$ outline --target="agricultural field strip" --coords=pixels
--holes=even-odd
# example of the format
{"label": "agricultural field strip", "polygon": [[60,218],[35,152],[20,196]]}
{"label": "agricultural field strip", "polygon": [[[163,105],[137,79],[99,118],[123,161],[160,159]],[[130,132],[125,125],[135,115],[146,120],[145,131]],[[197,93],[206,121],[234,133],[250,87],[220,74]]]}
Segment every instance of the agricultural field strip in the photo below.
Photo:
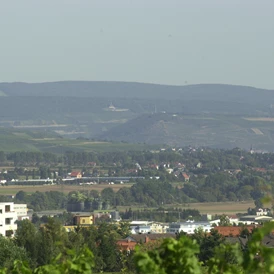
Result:
{"label": "agricultural field strip", "polygon": [[260,129],[256,128],[251,128],[251,129],[255,134],[260,135],[264,135],[262,131]]}
{"label": "agricultural field strip", "polygon": [[[223,213],[227,214],[246,213],[248,208],[252,208],[255,206],[253,201],[246,201],[244,202],[218,202],[192,203],[179,205],[179,204],[174,205],[173,204],[174,208],[189,209],[195,209],[199,210],[201,214],[211,214],[213,215],[218,214],[223,214]],[[142,206],[137,206],[132,205],[131,208],[133,210],[148,210],[157,209],[155,208],[149,208]],[[127,210],[128,206],[118,206],[117,208],[121,211]],[[173,205],[167,205],[167,208],[169,208]]]}
{"label": "agricultural field strip", "polygon": [[20,191],[20,190],[24,191],[28,193],[33,193],[37,191],[43,192],[52,191],[58,191],[68,193],[72,191],[89,190],[96,190],[100,192],[104,189],[107,188],[112,188],[116,193],[120,188],[125,187],[130,187],[134,184],[130,183],[129,183],[121,185],[119,184],[113,185],[104,184],[94,185],[80,185],[82,186],[76,185],[50,185],[28,186],[6,186],[0,187],[0,195],[13,195]]}

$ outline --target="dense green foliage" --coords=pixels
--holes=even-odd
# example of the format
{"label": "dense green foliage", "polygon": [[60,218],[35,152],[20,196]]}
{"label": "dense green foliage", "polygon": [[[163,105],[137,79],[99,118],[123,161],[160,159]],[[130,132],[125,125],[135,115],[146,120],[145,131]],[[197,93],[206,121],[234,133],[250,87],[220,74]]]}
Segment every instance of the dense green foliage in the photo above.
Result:
{"label": "dense green foliage", "polygon": [[16,245],[16,243],[10,239],[8,238],[4,238],[1,234],[0,236],[0,268],[4,268],[3,267],[8,269],[12,268],[13,264],[15,260],[29,261],[28,255],[26,250],[24,247]]}
{"label": "dense green foliage", "polygon": [[[13,265],[13,260],[27,260],[31,268],[34,268],[50,264],[54,258],[62,254],[64,261],[67,256],[67,250],[74,249],[76,256],[80,256],[84,246],[92,251],[95,265],[91,265],[95,272],[105,271],[110,272],[120,271],[124,264],[121,258],[121,254],[116,244],[116,240],[129,236],[129,225],[122,223],[119,225],[101,223],[96,226],[82,227],[75,228],[76,231],[66,232],[62,225],[57,218],[48,218],[46,223],[39,226],[36,226],[27,220],[24,220],[19,223],[17,232],[13,240],[2,238],[8,243],[12,243],[13,247],[7,252],[4,245],[0,247],[0,257],[2,253],[2,266],[11,269]],[[5,258],[5,252],[11,256]]]}
{"label": "dense green foliage", "polygon": [[[246,247],[242,250],[238,243],[234,245],[222,243],[217,240],[209,237],[205,246],[198,243],[200,237],[196,234],[193,241],[185,235],[181,236],[178,240],[172,239],[165,239],[163,243],[159,249],[146,252],[137,252],[135,257],[137,273],[148,274],[190,273],[197,274],[202,273],[215,274],[219,273],[228,274],[273,273],[274,250],[261,244],[262,239],[273,230],[274,226],[271,222],[255,232],[254,232]],[[205,261],[201,259],[202,252],[208,256]],[[211,243],[214,243],[215,248],[211,249]],[[208,248],[213,252],[207,255]]]}
{"label": "dense green foliage", "polygon": [[[166,150],[157,153],[149,151],[135,151],[108,153],[82,152],[67,152],[63,155],[35,152],[0,153],[0,162],[6,165],[11,163],[15,166],[13,170],[0,173],[0,179],[7,180],[7,184],[24,184],[29,185],[44,184],[44,181],[34,181],[39,178],[49,178],[56,179],[55,183],[60,185],[60,189],[63,184],[76,184],[88,182],[92,179],[78,179],[74,181],[62,181],[73,169],[82,170],[84,176],[102,177],[133,176],[143,176],[144,180],[132,180],[135,184],[130,188],[124,187],[115,193],[109,186],[101,192],[101,201],[113,207],[139,205],[146,207],[154,207],[165,206],[169,204],[178,204],[194,202],[217,202],[255,200],[259,208],[261,197],[270,196],[274,193],[274,154],[270,153],[260,154],[252,154],[239,149],[227,150],[189,149],[185,148],[179,151]],[[60,193],[49,192],[45,194],[37,193],[17,200],[28,203],[30,207],[37,210],[66,208],[67,197]],[[84,193],[86,200],[91,202],[100,197],[99,193],[91,193]],[[190,175],[190,182],[184,182],[183,173]],[[27,179],[20,182],[12,180],[23,177]],[[136,162],[140,167],[136,168]],[[30,166],[32,168],[24,168]]]}
{"label": "dense green foliage", "polygon": [[47,210],[51,210],[62,209],[66,208],[67,202],[67,197],[68,196],[63,193],[58,191],[40,192],[38,191],[29,195],[27,193],[23,191],[19,191],[16,195],[15,197],[15,201],[19,203],[26,203],[30,209],[34,209],[36,211]]}
{"label": "dense green foliage", "polygon": [[51,219],[46,225],[38,229],[27,221],[23,221],[14,240],[1,237],[0,253],[1,259],[0,274],[15,273],[29,274],[34,273],[97,273],[109,272],[155,274],[187,273],[200,274],[204,273],[211,274],[223,273],[228,274],[273,273],[274,249],[262,244],[263,238],[273,231],[274,225],[270,223],[265,224],[263,228],[256,229],[250,237],[246,245],[232,244],[227,243],[220,235],[213,231],[209,235],[198,231],[192,236],[181,235],[178,239],[167,238],[155,245],[144,244],[136,247],[136,251],[125,254],[117,249],[116,239],[127,237],[129,228],[124,224],[117,226],[103,223],[96,227],[77,229],[73,232],[66,233],[57,222]]}

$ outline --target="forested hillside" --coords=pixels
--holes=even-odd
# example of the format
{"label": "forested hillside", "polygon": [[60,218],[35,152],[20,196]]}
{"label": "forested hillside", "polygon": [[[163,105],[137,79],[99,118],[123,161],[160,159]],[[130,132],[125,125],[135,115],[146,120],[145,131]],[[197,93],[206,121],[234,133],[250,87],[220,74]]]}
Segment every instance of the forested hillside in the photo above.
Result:
{"label": "forested hillside", "polygon": [[23,130],[28,129],[35,129],[53,131],[64,137],[73,138],[81,137],[91,139],[122,141],[138,143],[160,144],[164,143],[177,146],[195,145],[226,148],[241,147],[246,149],[251,144],[256,144],[258,149],[270,150],[274,143],[272,125],[274,113],[272,107],[274,100],[274,91],[240,86],[206,84],[208,85],[172,86],[137,83],[113,82],[99,82],[69,81],[67,82],[39,83],[0,83],[0,126],[9,127]]}

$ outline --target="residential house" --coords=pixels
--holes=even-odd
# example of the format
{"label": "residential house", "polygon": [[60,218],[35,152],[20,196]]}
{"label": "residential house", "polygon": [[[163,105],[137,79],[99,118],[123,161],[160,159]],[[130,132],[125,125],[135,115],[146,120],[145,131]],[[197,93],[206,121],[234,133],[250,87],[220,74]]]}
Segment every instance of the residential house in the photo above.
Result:
{"label": "residential house", "polygon": [[182,176],[185,182],[189,182],[190,176],[185,173],[182,173]]}
{"label": "residential house", "polygon": [[139,244],[147,244],[145,243],[156,241],[160,239],[169,238],[175,238],[176,235],[174,234],[136,234],[138,235],[133,235],[126,237],[128,238],[122,239],[117,241],[117,244],[121,251],[125,251],[129,252],[132,250],[134,250],[135,246]]}
{"label": "residential house", "polygon": [[126,237],[128,238],[122,239],[117,241],[116,243],[119,248],[121,252],[124,251],[130,252],[130,251],[134,250],[134,249],[137,244],[137,243],[133,238],[129,237]]}
{"label": "residential house", "polygon": [[150,163],[149,168],[158,170],[159,169],[159,165],[155,164],[151,164]]}
{"label": "residential house", "polygon": [[76,228],[80,226],[81,227],[87,228],[91,225],[94,224],[94,216],[90,214],[77,214],[73,216],[73,225],[68,225],[64,226],[65,230],[68,232],[75,231]]}
{"label": "residential house", "polygon": [[251,234],[252,230],[257,226],[253,225],[249,225],[247,226],[243,226],[245,227],[239,226],[218,226],[214,227],[214,231],[215,230],[220,234],[226,237],[230,236],[235,237],[241,236],[240,235],[241,233],[244,228],[246,228]]}
{"label": "residential house", "polygon": [[74,171],[70,173],[70,177],[77,178],[82,178],[82,176],[81,172],[77,171]]}
{"label": "residential house", "polygon": [[88,225],[92,225],[94,222],[94,216],[91,214],[77,214],[73,216],[73,224],[76,225],[84,226]]}

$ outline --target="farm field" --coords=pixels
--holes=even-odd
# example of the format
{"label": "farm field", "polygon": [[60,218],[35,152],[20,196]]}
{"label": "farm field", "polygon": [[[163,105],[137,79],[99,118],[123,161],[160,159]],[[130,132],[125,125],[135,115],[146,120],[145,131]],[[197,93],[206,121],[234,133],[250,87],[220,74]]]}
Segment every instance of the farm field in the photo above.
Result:
{"label": "farm field", "polygon": [[[165,144],[173,146],[185,146],[193,144],[218,148],[231,148],[238,147],[246,149],[250,149],[250,144],[256,144],[256,149],[272,151],[274,140],[274,132],[272,128],[274,118],[270,117],[246,117],[234,115],[207,114],[185,115],[179,114],[175,116],[168,114],[159,113],[152,116],[145,114],[124,123],[119,123],[95,138],[97,141],[93,140],[72,138],[66,138],[70,135],[60,131],[60,135],[51,130],[10,128],[0,127],[0,134],[1,150],[6,152],[25,151],[34,151],[49,152],[61,154],[67,151],[82,152],[80,151],[95,152],[110,152],[136,150],[157,150],[163,146],[159,144]],[[78,133],[88,131],[88,126],[80,128]],[[73,133],[77,136],[76,132]]]}
{"label": "farm field", "polygon": [[[173,206],[174,208],[189,209],[195,209],[199,210],[201,214],[213,214],[211,215],[219,214],[217,215],[224,214],[222,213],[232,215],[238,213],[246,213],[249,207],[254,208],[255,206],[253,201],[245,201],[243,202],[215,202],[195,203],[191,203],[179,205],[179,204],[170,205],[166,205],[166,208],[169,209]],[[134,206],[130,206],[132,210],[144,210],[144,209],[148,210],[157,209],[155,208],[150,208],[142,206],[132,205]],[[119,211],[124,211],[130,207],[128,206],[121,206],[117,207]]]}
{"label": "farm field", "polygon": [[88,191],[92,190],[96,190],[100,192],[105,188],[111,187],[116,193],[120,188],[125,187],[130,187],[134,184],[130,183],[126,183],[128,184],[120,184],[108,185],[104,184],[92,185],[78,186],[80,185],[52,185],[30,186],[4,186],[0,187],[0,195],[13,195],[22,190],[30,194],[35,192],[38,191],[42,192],[53,191],[59,191],[64,193],[68,193],[72,191],[88,190]]}
{"label": "farm field", "polygon": [[223,214],[221,213],[229,214],[242,213],[246,213],[249,207],[253,208],[255,207],[254,202],[255,201],[245,201],[241,202],[224,202],[204,203],[194,203],[186,204],[188,205],[181,208],[185,209],[192,208],[199,210],[201,214],[206,214],[204,213],[213,214]]}
{"label": "farm field", "polygon": [[158,149],[160,145],[135,144],[120,142],[114,142],[96,141],[76,139],[62,138],[53,132],[45,132],[37,130],[29,130],[15,129],[0,127],[0,135],[1,151],[7,152],[24,151],[32,151],[49,152],[53,153],[62,154],[67,151],[82,152],[82,151],[89,152],[109,152],[126,151],[133,150],[140,151],[145,150]]}

